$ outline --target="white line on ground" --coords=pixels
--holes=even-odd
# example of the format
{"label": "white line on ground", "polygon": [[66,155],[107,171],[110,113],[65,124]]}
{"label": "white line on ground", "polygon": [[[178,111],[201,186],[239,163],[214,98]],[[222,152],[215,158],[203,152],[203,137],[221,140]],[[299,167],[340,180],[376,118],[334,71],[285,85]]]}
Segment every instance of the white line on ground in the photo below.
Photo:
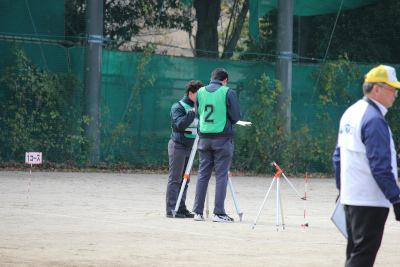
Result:
{"label": "white line on ground", "polygon": [[[319,242],[302,242],[296,241],[262,240],[251,240],[239,238],[207,234],[180,230],[149,226],[131,223],[118,222],[106,220],[92,218],[72,216],[68,215],[56,214],[48,213],[33,211],[22,210],[16,209],[0,208],[0,210],[5,210],[17,212],[23,212],[27,213],[44,215],[58,217],[69,218],[74,219],[94,221],[108,223],[124,225],[139,227],[143,228],[160,230],[167,231],[183,233],[195,235],[206,236],[216,238],[235,240],[240,241],[244,241],[266,243],[279,243],[312,244],[336,245],[346,245],[346,243]],[[396,247],[400,247],[400,245],[383,245],[381,246]]]}

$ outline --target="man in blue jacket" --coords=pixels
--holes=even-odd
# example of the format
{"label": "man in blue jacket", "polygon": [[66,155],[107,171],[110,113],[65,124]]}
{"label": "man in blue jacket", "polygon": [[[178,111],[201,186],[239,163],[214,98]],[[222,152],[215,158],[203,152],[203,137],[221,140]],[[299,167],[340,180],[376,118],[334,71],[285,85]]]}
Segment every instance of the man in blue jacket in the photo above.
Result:
{"label": "man in blue jacket", "polygon": [[397,96],[397,89],[400,85],[396,77],[395,69],[389,66],[381,65],[367,72],[363,86],[364,98],[348,108],[341,118],[337,145],[333,155],[333,159],[335,170],[336,184],[340,194],[340,201],[344,205],[348,238],[346,254],[346,266],[373,266],[382,238],[385,224],[388,216],[389,208],[393,205],[396,220],[400,222],[400,190],[397,184],[397,157],[391,131],[384,117],[388,110],[393,104]]}
{"label": "man in blue jacket", "polygon": [[[183,177],[197,132],[197,119],[195,119],[194,104],[198,89],[204,86],[203,82],[191,80],[186,87],[186,95],[177,103],[172,106],[171,111],[171,121],[172,131],[171,138],[168,144],[169,164],[169,175],[166,196],[166,217],[173,218],[172,210],[175,209],[176,204],[183,181]],[[188,179],[175,218],[193,218],[194,214],[188,211],[185,203],[186,199],[188,185],[190,179]]]}
{"label": "man in blue jacket", "polygon": [[193,213],[195,212],[194,220],[199,221],[204,221],[203,213],[205,198],[209,181],[212,173],[213,168],[215,168],[216,186],[215,194],[214,219],[215,222],[233,222],[234,220],[225,213],[224,203],[227,189],[228,177],[228,173],[234,149],[233,137],[235,136],[235,130],[234,125],[241,119],[242,115],[239,103],[236,95],[234,91],[226,86],[228,81],[228,73],[225,69],[219,68],[213,71],[210,84],[198,90],[195,106],[196,117],[199,118],[199,141],[198,145],[199,157],[199,169]]}

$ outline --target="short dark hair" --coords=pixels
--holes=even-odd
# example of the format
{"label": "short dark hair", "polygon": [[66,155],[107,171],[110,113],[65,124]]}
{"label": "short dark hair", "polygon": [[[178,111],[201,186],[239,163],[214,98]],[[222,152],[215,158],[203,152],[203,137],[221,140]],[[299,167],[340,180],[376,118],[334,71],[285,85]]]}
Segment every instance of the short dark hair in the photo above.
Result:
{"label": "short dark hair", "polygon": [[186,89],[186,95],[189,96],[189,92],[196,93],[198,90],[199,89],[205,85],[201,82],[202,81],[196,80],[198,81],[192,80],[187,84]]}
{"label": "short dark hair", "polygon": [[214,80],[222,81],[228,78],[229,78],[228,72],[224,69],[222,68],[218,68],[213,71],[211,77],[212,75],[211,79]]}

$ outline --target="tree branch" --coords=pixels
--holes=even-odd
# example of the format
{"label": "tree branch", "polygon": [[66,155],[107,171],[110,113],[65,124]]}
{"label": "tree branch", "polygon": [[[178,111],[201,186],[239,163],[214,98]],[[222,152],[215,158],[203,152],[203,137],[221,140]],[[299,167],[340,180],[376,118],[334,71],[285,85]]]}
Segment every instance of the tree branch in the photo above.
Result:
{"label": "tree branch", "polygon": [[249,9],[249,0],[246,0],[243,4],[242,10],[241,11],[238,17],[237,22],[230,39],[228,43],[224,48],[224,52],[221,57],[223,59],[228,59],[232,57],[233,53],[233,52],[240,37],[241,32],[246,18],[247,13]]}

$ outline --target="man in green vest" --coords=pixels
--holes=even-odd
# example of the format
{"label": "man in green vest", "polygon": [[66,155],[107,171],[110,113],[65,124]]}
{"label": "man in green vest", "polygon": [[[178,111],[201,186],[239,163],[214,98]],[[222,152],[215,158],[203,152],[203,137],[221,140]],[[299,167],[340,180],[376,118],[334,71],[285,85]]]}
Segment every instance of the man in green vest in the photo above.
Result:
{"label": "man in green vest", "polygon": [[234,91],[226,86],[229,78],[228,72],[225,69],[219,68],[212,72],[211,81],[208,86],[200,88],[197,94],[195,105],[195,110],[196,116],[199,120],[198,132],[199,136],[198,150],[199,152],[199,169],[193,213],[195,212],[194,220],[199,221],[204,221],[203,213],[205,198],[209,182],[213,169],[215,168],[216,185],[214,211],[214,222],[233,222],[234,220],[225,213],[224,203],[227,189],[228,177],[228,173],[234,149],[233,137],[235,136],[235,130],[234,125],[241,119],[242,115],[238,99]]}
{"label": "man in green vest", "polygon": [[[166,196],[166,217],[173,218],[172,210],[175,209],[181,186],[183,182],[183,177],[197,132],[197,125],[198,119],[195,120],[194,103],[198,89],[204,86],[203,82],[191,80],[186,87],[186,94],[179,102],[174,104],[171,109],[171,123],[172,131],[171,138],[168,144],[169,164],[169,175]],[[194,214],[187,210],[185,203],[188,185],[190,179],[188,179],[180,202],[178,211],[175,216],[175,218],[193,218]]]}

